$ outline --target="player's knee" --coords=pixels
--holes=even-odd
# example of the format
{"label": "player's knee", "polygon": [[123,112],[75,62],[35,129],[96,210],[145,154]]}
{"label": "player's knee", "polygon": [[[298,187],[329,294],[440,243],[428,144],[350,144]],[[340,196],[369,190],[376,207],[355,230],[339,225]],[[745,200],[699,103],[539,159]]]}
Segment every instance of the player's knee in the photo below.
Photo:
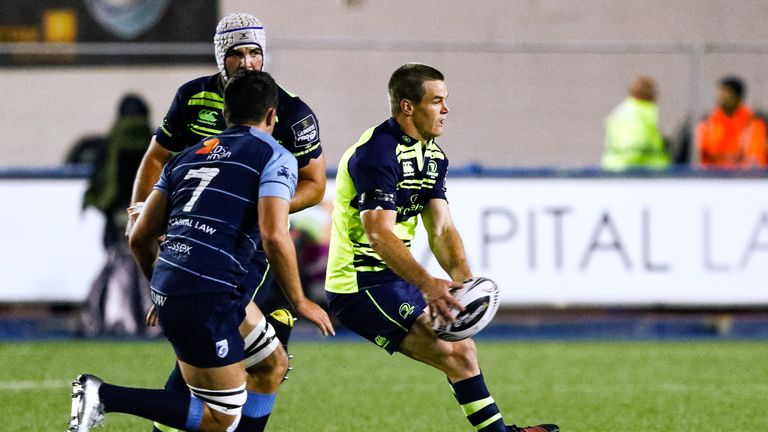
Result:
{"label": "player's knee", "polygon": [[281,383],[289,368],[289,359],[283,348],[278,346],[271,354],[261,361],[246,369],[250,377],[260,379],[266,378],[278,385]]}
{"label": "player's knee", "polygon": [[248,370],[271,356],[280,346],[280,341],[276,338],[274,329],[263,316],[254,326],[251,332],[244,338],[245,346],[245,366]]}
{"label": "player's knee", "polygon": [[189,387],[191,392],[195,397],[203,402],[207,408],[203,417],[199,430],[206,432],[225,432],[233,430],[237,427],[237,422],[241,416],[242,408],[246,401],[247,395],[245,388],[245,384],[237,388],[221,390],[212,390],[193,387]]}
{"label": "player's knee", "polygon": [[232,431],[238,426],[233,423],[240,417],[235,417],[222,415],[211,410],[211,416],[202,422],[199,429],[202,432],[228,432]]}
{"label": "player's knee", "polygon": [[285,377],[289,369],[289,365],[290,361],[288,356],[284,349],[281,346],[273,352],[270,357],[274,357],[273,374],[279,377],[282,382],[282,377]]}
{"label": "player's knee", "polygon": [[472,339],[465,339],[457,342],[451,342],[451,352],[450,356],[453,363],[462,369],[474,369],[477,364],[477,351],[476,346]]}

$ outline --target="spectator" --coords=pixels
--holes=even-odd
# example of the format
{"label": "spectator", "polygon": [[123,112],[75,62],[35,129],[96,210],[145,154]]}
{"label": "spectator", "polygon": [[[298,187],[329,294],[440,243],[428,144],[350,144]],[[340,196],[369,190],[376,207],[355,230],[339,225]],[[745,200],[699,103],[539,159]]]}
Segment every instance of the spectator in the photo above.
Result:
{"label": "spectator", "polygon": [[120,101],[117,119],[109,131],[103,157],[96,160],[83,201],[84,207],[93,206],[105,215],[105,225],[103,241],[108,256],[104,267],[92,285],[85,309],[81,317],[81,333],[86,336],[111,335],[143,335],[147,332],[158,333],[156,329],[146,327],[143,323],[146,312],[151,305],[146,282],[140,273],[128,248],[124,233],[128,217],[125,210],[130,202],[133,178],[146,149],[146,143],[152,136],[147,105],[139,95],[127,94]]}
{"label": "spectator", "polygon": [[105,136],[99,135],[89,135],[81,138],[74,144],[65,157],[64,163],[68,165],[87,165],[92,168],[101,160],[103,160],[107,144],[107,140]]}
{"label": "spectator", "polygon": [[656,100],[656,85],[652,78],[645,76],[640,76],[633,81],[628,88],[628,95],[624,101],[614,109],[605,122],[605,152],[602,159],[602,165],[605,170],[618,171],[635,168],[665,169],[669,164],[669,157],[664,140],[658,128],[659,116]]}
{"label": "spectator", "polygon": [[747,106],[743,102],[746,91],[744,83],[739,77],[729,76],[720,80],[716,106],[708,116],[698,124],[695,137],[701,166],[705,168],[723,168],[727,169],[759,167],[765,167],[768,160],[766,145],[766,124]]}

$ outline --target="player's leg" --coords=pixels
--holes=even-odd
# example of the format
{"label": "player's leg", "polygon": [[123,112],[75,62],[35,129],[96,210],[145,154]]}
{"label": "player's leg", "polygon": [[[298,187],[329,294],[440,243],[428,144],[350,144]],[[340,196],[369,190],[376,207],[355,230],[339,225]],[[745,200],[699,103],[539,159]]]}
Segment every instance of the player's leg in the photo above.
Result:
{"label": "player's leg", "polygon": [[[256,431],[264,429],[271,413],[279,386],[288,370],[288,357],[279,342],[275,337],[275,332],[268,323],[263,314],[253,302],[249,302],[245,310],[245,317],[239,327],[239,331],[244,341],[245,368],[247,372],[246,383],[247,397],[237,431]],[[166,389],[182,390],[186,391],[187,385],[182,376],[177,363],[176,367],[166,383]],[[156,422],[152,431],[167,432],[177,432],[177,429],[161,423]]]}
{"label": "player's leg", "polygon": [[190,384],[191,394],[172,391],[123,387],[106,383],[93,375],[80,375],[73,385],[73,411],[69,430],[75,432],[88,432],[91,426],[102,424],[104,413],[117,412],[129,414],[160,422],[175,428],[185,430],[209,432],[225,432],[239,417],[241,408],[246,398],[243,362],[212,369],[202,369],[183,364],[182,369],[185,374],[185,379],[194,384]]}
{"label": "player's leg", "polygon": [[[330,309],[343,325],[391,353],[399,351],[408,356],[437,368],[447,375],[457,399],[464,410],[471,424],[481,431],[507,431],[500,413],[486,387],[477,361],[476,348],[472,339],[452,343],[437,338],[431,327],[431,320],[424,311],[426,307],[422,294],[416,287],[403,281],[385,284],[354,294],[328,294]],[[542,425],[543,429],[533,432],[554,432],[560,430]]]}
{"label": "player's leg", "polygon": [[243,414],[237,431],[259,431],[264,429],[272,411],[279,387],[288,370],[288,357],[279,341],[275,336],[275,332],[255,303],[250,303],[246,309],[246,317],[240,327],[240,331],[243,336],[245,347],[245,364],[247,372],[247,400],[243,409]]}
{"label": "player's leg", "polygon": [[477,359],[477,350],[474,342],[471,338],[455,342],[450,342],[437,338],[432,328],[432,320],[426,313],[422,313],[414,323],[398,349],[409,357],[434,367],[445,373],[451,385],[454,395],[468,420],[476,430],[486,432],[505,432],[509,431],[520,432],[556,432],[560,429],[555,425],[547,424],[523,428],[505,425],[502,415],[487,387]]}
{"label": "player's leg", "polygon": [[[245,317],[239,327],[239,331],[244,341],[245,351],[245,363],[248,374],[246,388],[248,392],[248,396],[239,428],[255,431],[263,429],[267,422],[271,413],[279,386],[289,369],[288,357],[279,342],[275,337],[275,331],[255,304],[249,301],[245,307]],[[169,390],[187,391],[187,385],[182,377],[177,363],[175,368],[167,380],[165,388]],[[153,432],[178,432],[176,429],[156,421],[153,426]]]}
{"label": "player's leg", "polygon": [[[189,389],[181,373],[178,362],[176,362],[172,371],[169,375],[164,386],[165,390],[188,393]],[[156,421],[153,425],[152,432],[179,432],[178,429],[172,428]]]}
{"label": "player's leg", "polygon": [[104,412],[122,412],[161,422],[175,428],[196,431],[224,431],[239,418],[241,408],[246,400],[245,381],[244,346],[238,328],[244,317],[244,311],[237,308],[239,301],[236,296],[223,293],[214,293],[166,298],[157,306],[161,324],[180,361],[181,371],[191,391],[184,392],[130,388],[103,383],[100,379],[89,375],[81,376],[73,385],[73,418],[70,429],[79,432],[88,431],[90,427],[100,421]]}
{"label": "player's leg", "polygon": [[[329,295],[329,304],[332,311],[344,326],[365,337],[391,353],[399,351],[408,356],[437,368],[447,375],[457,398],[464,409],[471,424],[483,432],[496,431],[506,431],[501,414],[486,389],[477,362],[475,344],[470,340],[452,343],[437,339],[431,327],[431,320],[425,312],[426,304],[418,288],[404,281],[398,281],[366,290],[356,294]],[[474,412],[466,411],[478,407]]]}
{"label": "player's leg", "polygon": [[250,285],[255,286],[254,292],[252,296],[254,302],[262,311],[269,312],[266,316],[267,320],[274,329],[277,337],[287,353],[288,343],[295,319],[290,311],[290,306],[282,290],[274,278],[265,256],[260,251],[252,262],[248,277]]}
{"label": "player's leg", "polygon": [[[251,264],[248,277],[247,286],[253,286],[252,301],[262,311],[272,311],[264,316],[273,330],[275,336],[282,345],[282,349],[287,355],[289,338],[296,319],[289,310],[289,303],[286,299],[279,285],[274,279],[273,274],[270,270],[270,266],[263,251],[258,251]],[[281,380],[288,380],[287,371]],[[288,355],[288,359],[292,359],[292,355]],[[289,366],[288,371],[292,370]]]}
{"label": "player's leg", "polygon": [[400,351],[409,357],[434,367],[446,374],[455,396],[470,423],[479,431],[488,432],[493,431],[506,432],[506,427],[501,414],[486,386],[477,361],[476,348],[474,342],[470,339],[454,342],[447,342],[436,337],[431,326],[431,319],[426,313],[422,313],[412,327],[400,346]]}

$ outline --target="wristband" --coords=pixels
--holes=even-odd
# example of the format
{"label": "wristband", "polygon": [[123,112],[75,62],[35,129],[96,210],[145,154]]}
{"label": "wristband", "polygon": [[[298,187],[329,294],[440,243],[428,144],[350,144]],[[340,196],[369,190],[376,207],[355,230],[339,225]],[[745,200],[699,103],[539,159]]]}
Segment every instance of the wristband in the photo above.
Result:
{"label": "wristband", "polygon": [[140,214],[143,210],[145,203],[143,202],[135,202],[128,207],[127,210],[129,217]]}

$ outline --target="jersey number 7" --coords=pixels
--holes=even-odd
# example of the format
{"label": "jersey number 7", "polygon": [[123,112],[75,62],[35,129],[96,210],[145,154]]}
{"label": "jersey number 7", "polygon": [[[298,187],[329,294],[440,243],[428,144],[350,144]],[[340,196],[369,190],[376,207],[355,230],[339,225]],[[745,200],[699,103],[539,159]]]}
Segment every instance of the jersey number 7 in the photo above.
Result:
{"label": "jersey number 7", "polygon": [[185,174],[184,180],[195,178],[199,178],[200,182],[193,192],[190,199],[183,208],[183,211],[190,212],[194,205],[205,188],[209,185],[212,180],[219,172],[219,168],[200,168],[198,169],[191,169]]}

